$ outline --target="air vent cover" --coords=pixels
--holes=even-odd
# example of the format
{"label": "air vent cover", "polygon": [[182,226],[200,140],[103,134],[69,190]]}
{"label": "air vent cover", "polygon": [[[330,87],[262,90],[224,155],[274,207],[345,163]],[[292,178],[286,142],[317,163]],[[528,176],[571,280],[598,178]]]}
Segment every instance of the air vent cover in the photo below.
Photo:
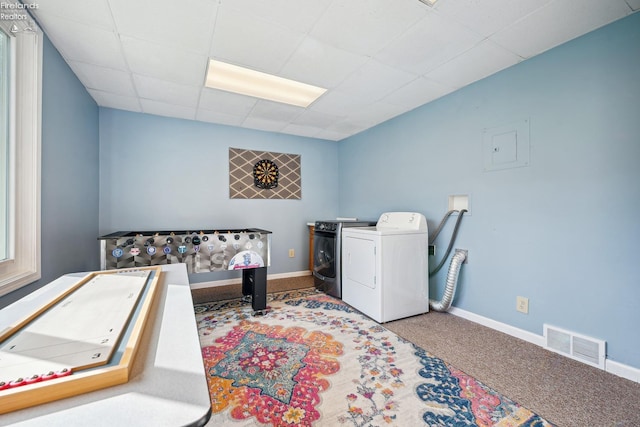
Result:
{"label": "air vent cover", "polygon": [[544,326],[545,348],[555,352],[599,368],[605,370],[605,363],[606,355],[605,351],[606,345],[605,341],[582,335],[545,324]]}

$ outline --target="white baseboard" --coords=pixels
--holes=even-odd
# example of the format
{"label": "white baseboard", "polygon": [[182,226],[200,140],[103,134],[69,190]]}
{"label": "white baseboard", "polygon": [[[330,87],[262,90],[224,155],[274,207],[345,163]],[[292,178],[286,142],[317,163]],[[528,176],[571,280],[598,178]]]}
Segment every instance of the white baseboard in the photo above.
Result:
{"label": "white baseboard", "polygon": [[490,319],[452,306],[448,312],[457,316],[474,322],[490,328],[507,334],[542,347],[544,346],[544,337],[512,326],[507,324]]}
{"label": "white baseboard", "polygon": [[[456,307],[451,307],[449,313],[504,333],[539,346],[544,348],[545,343],[544,336],[538,335],[512,326],[507,324],[490,319]],[[607,359],[605,363],[605,371],[614,375],[640,383],[640,369],[627,365]]]}
{"label": "white baseboard", "polygon": [[[228,285],[237,284],[242,284],[242,278],[235,278],[233,279],[229,279],[214,281],[203,282],[195,283],[191,283],[190,286],[191,290],[208,288],[212,287]],[[281,279],[286,278],[305,276],[311,275],[311,271],[299,271],[297,272],[292,272],[267,275],[267,280]]]}
{"label": "white baseboard", "polygon": [[628,365],[622,364],[618,362],[606,359],[605,363],[606,371],[613,374],[630,380],[635,382],[640,383],[640,369],[632,367]]}

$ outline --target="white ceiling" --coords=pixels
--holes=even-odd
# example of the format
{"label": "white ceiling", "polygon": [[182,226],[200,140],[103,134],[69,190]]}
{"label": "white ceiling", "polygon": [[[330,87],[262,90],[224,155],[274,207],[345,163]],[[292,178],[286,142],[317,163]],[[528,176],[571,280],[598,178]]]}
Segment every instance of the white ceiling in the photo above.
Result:
{"label": "white ceiling", "polygon": [[[338,141],[417,107],[595,29],[638,11],[640,0],[440,0],[433,8],[415,0],[28,0],[39,7],[31,12],[99,106]],[[306,109],[202,87],[209,57],[327,88],[328,92]]]}

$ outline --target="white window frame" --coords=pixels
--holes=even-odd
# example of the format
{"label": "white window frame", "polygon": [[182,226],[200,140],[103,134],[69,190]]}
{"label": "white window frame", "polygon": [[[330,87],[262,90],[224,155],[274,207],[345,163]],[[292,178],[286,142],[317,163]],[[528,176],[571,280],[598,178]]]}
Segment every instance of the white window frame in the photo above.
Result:
{"label": "white window frame", "polygon": [[9,40],[10,36],[6,34],[4,30],[0,27],[0,35],[3,41],[2,58],[0,58],[0,65],[2,68],[0,72],[0,97],[2,117],[0,117],[0,225],[0,262],[8,257],[9,234],[9,218],[7,212],[9,205],[8,179],[9,175],[8,171],[9,161],[8,157],[9,153],[9,133],[10,95],[9,72],[11,56],[9,48],[10,45]]}
{"label": "white window frame", "polygon": [[[9,148],[9,244],[8,258],[0,262],[0,296],[4,295],[41,278],[40,236],[41,156],[42,76],[43,34],[34,21],[30,18],[25,20],[0,21],[0,25],[6,34],[10,35],[11,63],[10,103],[11,102]],[[4,4],[11,3],[18,4],[17,0],[3,0]]]}

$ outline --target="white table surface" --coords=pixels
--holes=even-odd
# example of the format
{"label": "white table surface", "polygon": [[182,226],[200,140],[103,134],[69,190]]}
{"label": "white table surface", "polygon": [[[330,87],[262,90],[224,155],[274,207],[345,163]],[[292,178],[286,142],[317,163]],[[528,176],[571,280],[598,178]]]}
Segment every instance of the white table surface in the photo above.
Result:
{"label": "white table surface", "polygon": [[[157,426],[203,426],[210,416],[211,403],[204,369],[187,272],[184,264],[162,265],[163,273],[157,295],[128,382],[77,396],[0,415],[0,425],[31,426]],[[0,315],[0,332],[25,317],[25,313],[32,312],[78,282],[87,273],[77,273],[63,276],[1,310]]]}

